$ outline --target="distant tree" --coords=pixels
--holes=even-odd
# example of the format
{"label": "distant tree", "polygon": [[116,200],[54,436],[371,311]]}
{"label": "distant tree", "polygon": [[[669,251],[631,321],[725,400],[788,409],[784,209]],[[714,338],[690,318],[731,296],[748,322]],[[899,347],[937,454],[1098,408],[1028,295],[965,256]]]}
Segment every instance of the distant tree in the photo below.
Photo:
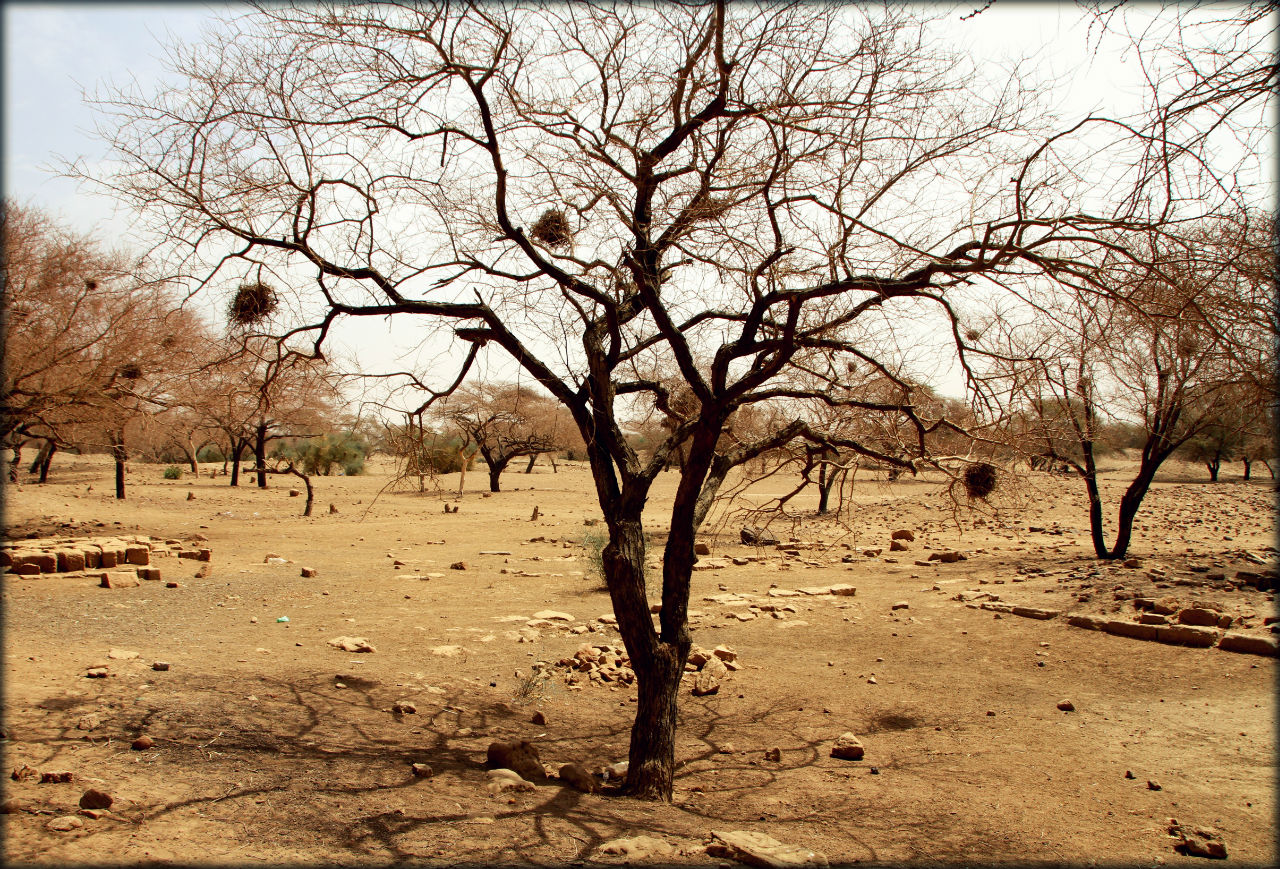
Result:
{"label": "distant tree", "polygon": [[436,418],[455,428],[466,442],[473,444],[487,464],[490,492],[500,492],[500,476],[513,460],[522,456],[534,456],[563,448],[565,431],[559,427],[564,422],[555,413],[556,403],[546,395],[515,384],[490,384],[478,383],[456,391],[436,408]]}

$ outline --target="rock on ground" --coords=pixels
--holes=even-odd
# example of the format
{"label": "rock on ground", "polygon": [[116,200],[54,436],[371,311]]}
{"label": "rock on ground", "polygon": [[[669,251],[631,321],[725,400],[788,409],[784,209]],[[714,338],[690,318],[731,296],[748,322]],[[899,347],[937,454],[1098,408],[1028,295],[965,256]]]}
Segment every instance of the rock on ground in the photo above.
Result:
{"label": "rock on ground", "polygon": [[524,779],[537,780],[544,778],[546,774],[541,764],[536,747],[529,740],[496,741],[489,745],[485,765],[492,770],[502,768],[514,771]]}
{"label": "rock on ground", "polygon": [[837,738],[831,750],[831,757],[850,760],[861,760],[865,752],[865,748],[858,738],[852,732],[845,732]]}
{"label": "rock on ground", "polygon": [[714,841],[705,849],[708,855],[719,857],[728,857],[750,865],[775,869],[782,869],[786,867],[813,866],[825,867],[829,865],[824,855],[806,848],[780,842],[767,835],[752,831],[712,831]]}

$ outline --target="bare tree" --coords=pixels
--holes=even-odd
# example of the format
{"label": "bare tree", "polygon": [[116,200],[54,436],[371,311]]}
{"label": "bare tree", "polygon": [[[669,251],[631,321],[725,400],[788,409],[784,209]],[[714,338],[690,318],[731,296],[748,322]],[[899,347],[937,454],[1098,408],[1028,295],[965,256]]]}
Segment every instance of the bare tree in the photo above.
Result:
{"label": "bare tree", "polygon": [[[127,170],[108,183],[152,218],[194,275],[276,273],[284,286],[309,273],[313,285],[288,306],[296,320],[285,336],[310,335],[316,354],[345,318],[407,315],[457,342],[460,371],[440,377],[428,402],[456,390],[481,354],[501,350],[571,413],[583,439],[610,540],[601,552],[608,591],[639,684],[626,793],[669,801],[672,791],[678,689],[691,642],[687,617],[696,530],[732,468],[796,439],[841,450],[866,447],[799,418],[746,441],[721,438],[732,415],[755,404],[816,399],[901,416],[912,435],[900,455],[881,459],[905,468],[924,462],[927,428],[910,405],[844,402],[837,373],[801,386],[796,375],[834,358],[890,373],[901,360],[876,358],[865,337],[874,329],[939,330],[965,361],[956,305],[975,281],[990,277],[994,291],[1014,291],[1030,277],[1067,270],[1096,243],[1124,250],[1104,229],[1157,226],[1187,201],[1176,156],[1131,166],[1115,159],[1144,134],[1130,124],[1092,117],[1054,132],[1015,76],[993,84],[941,48],[930,27],[904,8],[715,4],[515,6],[483,4],[265,7],[213,42],[174,54],[184,82],[153,97],[118,94],[106,103],[119,122],[108,132]],[[685,450],[663,554],[660,613],[654,622],[646,595],[644,512],[651,486],[680,446]],[[636,453],[621,423],[649,404],[675,420],[647,454]],[[694,413],[674,407],[678,394],[659,377],[664,366],[675,370]]]}
{"label": "bare tree", "polygon": [[[1239,365],[1238,324],[1221,301],[1234,269],[1204,243],[1204,234],[1197,229],[1179,241],[1168,235],[1155,239],[1141,266],[1109,259],[1099,266],[1100,281],[1114,288],[1112,295],[1068,294],[1056,302],[1062,306],[1036,324],[997,324],[988,337],[1002,366],[1013,441],[1030,445],[1029,452],[1067,467],[1082,478],[1087,490],[1092,543],[1097,558],[1114,559],[1127,555],[1135,519],[1157,471],[1170,456],[1198,438],[1212,440],[1214,429],[1238,431],[1245,423],[1231,421],[1239,411],[1241,389],[1263,362]],[[1107,422],[1129,424],[1138,434],[1139,467],[1119,501],[1113,544],[1107,544],[1096,457],[1107,437]],[[1218,448],[1209,460],[1211,473],[1224,454]]]}
{"label": "bare tree", "polygon": [[473,443],[487,464],[490,492],[500,492],[500,476],[513,459],[523,456],[536,456],[559,448],[562,441],[554,427],[556,418],[547,411],[556,405],[553,400],[528,388],[513,384],[494,384],[478,383],[458,390],[436,406],[436,416],[461,433],[463,442]]}

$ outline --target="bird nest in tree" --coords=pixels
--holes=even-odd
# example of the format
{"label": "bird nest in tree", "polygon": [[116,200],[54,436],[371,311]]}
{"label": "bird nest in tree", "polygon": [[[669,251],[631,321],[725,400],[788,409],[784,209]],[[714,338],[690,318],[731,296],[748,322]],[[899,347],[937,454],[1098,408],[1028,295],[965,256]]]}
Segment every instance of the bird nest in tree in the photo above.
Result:
{"label": "bird nest in tree", "polygon": [[962,482],[969,499],[980,499],[985,498],[995,491],[997,484],[997,469],[989,463],[978,463],[967,466],[962,476]]}
{"label": "bird nest in tree", "polygon": [[721,198],[705,197],[693,204],[686,212],[687,219],[692,222],[717,219],[729,211],[733,204],[731,198],[727,197]]}
{"label": "bird nest in tree", "polygon": [[256,325],[271,315],[278,306],[278,297],[273,288],[263,282],[250,282],[239,285],[232,299],[228,311],[229,320],[235,325],[244,326]]}
{"label": "bird nest in tree", "polygon": [[533,239],[549,247],[561,247],[569,245],[572,239],[572,232],[568,221],[563,211],[552,208],[546,210],[531,227],[530,234]]}

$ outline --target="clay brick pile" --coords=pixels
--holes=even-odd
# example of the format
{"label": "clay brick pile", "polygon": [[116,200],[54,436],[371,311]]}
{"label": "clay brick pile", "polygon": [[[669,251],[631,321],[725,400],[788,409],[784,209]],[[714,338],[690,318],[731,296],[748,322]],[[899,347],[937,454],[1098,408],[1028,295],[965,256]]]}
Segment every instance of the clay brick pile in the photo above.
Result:
{"label": "clay brick pile", "polygon": [[132,535],[125,537],[55,538],[9,542],[0,547],[0,568],[7,574],[28,577],[37,577],[54,574],[70,577],[98,579],[103,588],[126,587],[139,584],[142,580],[157,581],[161,579],[160,568],[151,565],[154,558],[173,556],[207,562],[211,560],[212,551],[207,548],[194,548],[177,539],[160,540],[141,535]]}

